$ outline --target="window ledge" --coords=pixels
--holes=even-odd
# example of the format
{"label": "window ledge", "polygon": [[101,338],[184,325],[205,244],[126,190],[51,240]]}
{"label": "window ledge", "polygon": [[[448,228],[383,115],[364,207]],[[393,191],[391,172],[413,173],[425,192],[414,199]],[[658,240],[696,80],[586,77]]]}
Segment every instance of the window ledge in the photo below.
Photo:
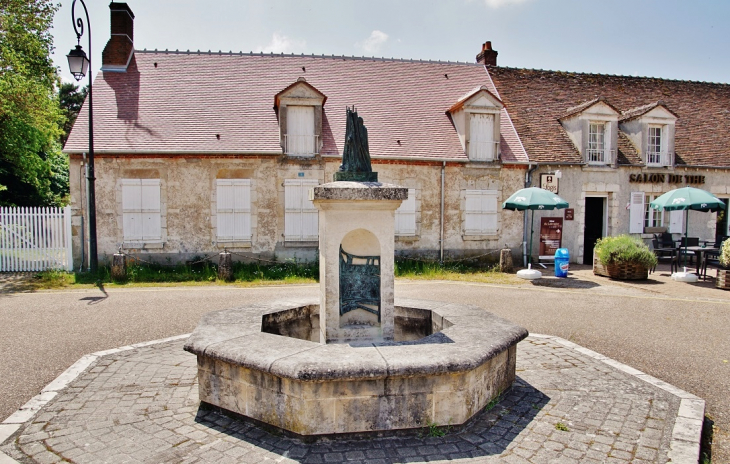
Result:
{"label": "window ledge", "polygon": [[284,243],[284,247],[318,247],[319,245],[318,239],[317,241],[301,241],[287,240],[285,239]]}
{"label": "window ledge", "polygon": [[219,241],[215,244],[218,249],[229,248],[251,248],[252,244],[251,240],[245,241],[247,240],[241,240],[237,241]]}
{"label": "window ledge", "polygon": [[499,236],[497,232],[492,233],[494,234],[471,235],[463,234],[462,237],[463,241],[478,241],[495,240],[499,239]]}
{"label": "window ledge", "polygon": [[396,235],[395,237],[395,241],[402,242],[413,242],[417,241],[421,238],[420,237],[416,235]]}
{"label": "window ledge", "polygon": [[122,243],[122,249],[164,249],[164,242],[160,241],[126,241]]}

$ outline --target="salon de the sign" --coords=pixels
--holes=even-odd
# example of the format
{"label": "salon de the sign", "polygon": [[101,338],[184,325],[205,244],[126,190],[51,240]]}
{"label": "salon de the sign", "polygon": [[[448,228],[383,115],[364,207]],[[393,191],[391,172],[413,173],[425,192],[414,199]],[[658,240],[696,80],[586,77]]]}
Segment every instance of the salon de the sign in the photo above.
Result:
{"label": "salon de the sign", "polygon": [[705,176],[697,175],[683,175],[675,174],[653,173],[652,174],[646,173],[642,173],[640,174],[630,174],[629,178],[629,182],[634,183],[661,183],[680,184],[684,183],[689,184],[705,184]]}

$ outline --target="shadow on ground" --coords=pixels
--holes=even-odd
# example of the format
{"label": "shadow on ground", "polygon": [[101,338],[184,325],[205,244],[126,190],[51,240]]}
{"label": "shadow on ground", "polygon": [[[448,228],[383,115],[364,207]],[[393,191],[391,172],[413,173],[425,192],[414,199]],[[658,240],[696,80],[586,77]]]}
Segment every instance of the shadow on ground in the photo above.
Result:
{"label": "shadow on ground", "polygon": [[486,407],[463,427],[426,428],[414,431],[400,432],[398,436],[382,437],[371,435],[358,438],[321,438],[312,443],[306,443],[296,438],[289,437],[275,430],[265,429],[249,421],[232,418],[219,412],[199,408],[195,421],[236,438],[256,448],[262,448],[278,455],[304,464],[313,463],[375,460],[391,464],[415,460],[421,461],[449,460],[501,455],[516,437],[526,428],[545,405],[551,399],[518,376],[513,386],[496,405]]}

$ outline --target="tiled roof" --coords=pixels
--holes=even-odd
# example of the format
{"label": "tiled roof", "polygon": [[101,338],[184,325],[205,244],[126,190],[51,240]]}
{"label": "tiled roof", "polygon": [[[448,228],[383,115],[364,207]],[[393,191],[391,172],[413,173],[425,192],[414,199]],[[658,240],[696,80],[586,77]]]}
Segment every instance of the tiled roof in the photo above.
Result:
{"label": "tiled roof", "polygon": [[666,107],[666,104],[662,101],[657,101],[652,103],[635,108],[630,109],[622,113],[618,121],[626,121],[634,119],[639,117],[647,113],[653,109],[660,106],[664,107],[668,111],[676,117],[677,115]]}
{"label": "tiled roof", "polygon": [[[373,157],[410,157],[467,160],[456,131],[446,111],[471,89],[491,83],[483,65],[360,58],[277,55],[156,52],[137,51],[127,73],[104,72],[98,75],[94,83],[95,151],[111,153],[280,153],[278,119],[272,105],[275,95],[295,82],[301,77],[327,97],[323,117],[323,155],[341,155],[345,129],[345,107],[355,105],[368,130],[370,150]],[[87,112],[82,110],[65,148],[67,152],[85,151],[87,147]],[[506,149],[502,161],[509,161],[513,151]]]}
{"label": "tiled roof", "polygon": [[582,112],[588,108],[599,102],[601,102],[607,105],[618,113],[621,112],[612,105],[603,97],[598,97],[573,107],[569,108],[566,112],[561,118],[562,119],[575,115]]}
{"label": "tiled roof", "polygon": [[[581,156],[557,119],[565,116],[569,109],[585,102],[601,97],[622,112],[661,101],[678,117],[676,122],[675,149],[678,164],[730,167],[730,85],[722,84],[649,78],[588,74],[496,67],[489,66],[488,71],[510,116],[531,161],[546,162],[581,163]],[[630,152],[632,148],[628,140],[619,140],[619,151],[627,150],[622,157],[633,164],[640,164],[638,158]]]}

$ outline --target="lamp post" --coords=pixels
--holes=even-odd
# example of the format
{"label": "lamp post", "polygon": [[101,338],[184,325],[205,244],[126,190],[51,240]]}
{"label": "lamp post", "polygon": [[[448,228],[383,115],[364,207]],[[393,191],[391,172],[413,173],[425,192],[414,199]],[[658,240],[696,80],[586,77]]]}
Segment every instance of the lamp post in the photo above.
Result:
{"label": "lamp post", "polygon": [[[89,75],[87,99],[89,111],[89,138],[87,178],[88,186],[88,194],[87,201],[89,236],[89,265],[91,273],[96,273],[98,268],[95,198],[94,152],[93,141],[93,111],[92,88],[92,76]],[[89,52],[88,57],[80,45],[80,40],[84,32],[84,23],[81,17],[77,18],[75,14],[75,7],[77,0],[73,0],[71,9],[72,19],[77,37],[77,45],[67,55],[70,70],[75,79],[79,81],[84,77],[91,66],[91,32],[88,11],[84,1],[80,0],[84,10],[86,18]]]}

